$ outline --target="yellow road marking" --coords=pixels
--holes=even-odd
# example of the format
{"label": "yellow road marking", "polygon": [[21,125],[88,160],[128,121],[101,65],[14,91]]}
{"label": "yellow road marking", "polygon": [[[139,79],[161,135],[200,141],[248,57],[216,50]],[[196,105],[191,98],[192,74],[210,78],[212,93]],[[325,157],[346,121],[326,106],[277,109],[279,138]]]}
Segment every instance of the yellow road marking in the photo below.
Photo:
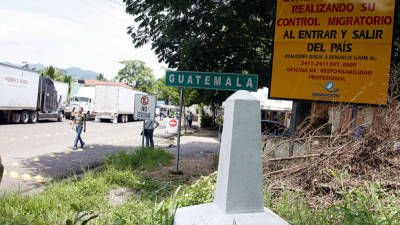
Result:
{"label": "yellow road marking", "polygon": [[35,176],[34,179],[36,182],[43,183],[45,182],[44,178],[42,176],[38,175],[39,176]]}
{"label": "yellow road marking", "polygon": [[24,174],[20,177],[24,180],[32,180],[32,177],[28,174]]}
{"label": "yellow road marking", "polygon": [[40,161],[38,157],[37,157],[32,160],[35,162],[39,162]]}
{"label": "yellow road marking", "polygon": [[21,164],[18,163],[13,163],[12,166],[17,167]]}
{"label": "yellow road marking", "polygon": [[79,151],[82,152],[84,150],[81,148],[79,148],[75,151]]}
{"label": "yellow road marking", "polygon": [[7,170],[4,170],[3,172],[3,176],[6,176],[8,174]]}
{"label": "yellow road marking", "polygon": [[19,174],[17,172],[13,171],[9,173],[11,174],[9,176],[13,178],[19,178]]}
{"label": "yellow road marking", "polygon": [[93,149],[95,147],[93,146],[89,146],[90,149]]}
{"label": "yellow road marking", "polygon": [[104,146],[104,144],[100,144],[99,146]]}
{"label": "yellow road marking", "polygon": [[50,154],[51,159],[52,158],[56,158],[56,155],[54,154]]}
{"label": "yellow road marking", "polygon": [[72,152],[70,151],[67,151],[63,153],[67,154],[70,154]]}

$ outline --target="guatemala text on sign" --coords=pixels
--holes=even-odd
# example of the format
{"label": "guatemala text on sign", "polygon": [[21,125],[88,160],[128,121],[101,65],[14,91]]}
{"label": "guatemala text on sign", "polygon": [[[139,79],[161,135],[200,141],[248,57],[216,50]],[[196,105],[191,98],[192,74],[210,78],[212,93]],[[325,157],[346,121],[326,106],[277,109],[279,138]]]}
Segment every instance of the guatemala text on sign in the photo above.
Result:
{"label": "guatemala text on sign", "polygon": [[308,1],[300,1],[278,0],[275,25],[273,64],[270,93],[270,98],[298,99],[372,104],[386,104],[387,100],[392,44],[393,30],[395,19],[395,0],[371,0],[365,1],[353,0],[331,1],[320,0]]}
{"label": "guatemala text on sign", "polygon": [[169,86],[181,87],[196,88],[208,89],[229,90],[241,90],[256,91],[258,87],[258,75],[252,74],[243,74],[221,73],[194,72],[183,71],[167,71],[166,76],[166,85]]}

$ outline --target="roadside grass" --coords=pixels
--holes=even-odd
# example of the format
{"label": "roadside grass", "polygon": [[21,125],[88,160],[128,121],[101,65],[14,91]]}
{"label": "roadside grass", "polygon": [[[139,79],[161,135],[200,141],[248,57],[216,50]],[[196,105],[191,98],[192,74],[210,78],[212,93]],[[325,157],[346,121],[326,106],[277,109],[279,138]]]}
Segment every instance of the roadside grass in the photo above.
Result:
{"label": "roadside grass", "polygon": [[[81,218],[83,221],[93,215],[99,215],[88,224],[114,224],[114,220],[118,223],[118,218],[122,218],[131,224],[142,224],[151,213],[157,198],[160,200],[169,194],[171,190],[176,188],[180,183],[176,182],[165,184],[152,180],[148,177],[142,175],[140,171],[153,169],[159,166],[169,165],[172,155],[159,148],[145,148],[143,156],[141,154],[141,148],[136,151],[124,152],[108,157],[104,160],[104,168],[96,172],[89,171],[80,177],[75,176],[64,180],[48,184],[45,191],[41,193],[25,196],[23,196],[18,193],[7,193],[0,197],[0,224],[65,224],[69,218],[72,222],[79,213],[79,215],[89,214]],[[118,207],[113,207],[107,202],[107,198],[111,190],[120,187],[125,187],[133,190],[135,194],[127,199],[126,203]]]}
{"label": "roadside grass", "polygon": [[[145,149],[145,154],[141,156],[140,151],[124,152],[106,158],[102,169],[96,172],[89,171],[80,177],[73,177],[49,184],[44,192],[27,196],[23,196],[18,193],[6,194],[0,197],[0,225],[22,224],[67,224],[95,224],[120,225],[124,224],[151,225],[172,225],[175,211],[180,207],[212,202],[216,184],[217,173],[215,172],[199,179],[193,184],[188,184],[180,180],[166,182],[154,180],[144,175],[144,171],[167,165],[171,162],[172,155],[158,148],[154,149]],[[283,185],[281,190],[270,190],[267,185],[265,192],[265,205],[293,225],[338,225],[359,225],[363,224],[372,225],[400,225],[400,193],[388,192],[380,186],[377,181],[372,184],[350,189],[342,188],[338,196],[341,200],[326,207],[310,206],[308,194],[287,189]],[[109,203],[110,191],[119,188],[127,188],[133,192],[124,203],[114,206]],[[345,176],[337,175],[338,183],[344,183]]]}

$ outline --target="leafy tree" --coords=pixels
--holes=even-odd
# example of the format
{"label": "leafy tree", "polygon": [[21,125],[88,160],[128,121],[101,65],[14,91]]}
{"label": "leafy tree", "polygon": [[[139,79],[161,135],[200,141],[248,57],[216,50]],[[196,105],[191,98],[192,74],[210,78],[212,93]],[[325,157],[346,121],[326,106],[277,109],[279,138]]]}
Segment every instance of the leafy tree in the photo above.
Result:
{"label": "leafy tree", "polygon": [[[127,6],[125,10],[133,16],[138,25],[129,27],[128,32],[131,36],[136,47],[140,47],[151,41],[152,47],[160,61],[165,61],[170,68],[175,68],[179,70],[206,71],[244,73],[250,73],[259,74],[259,86],[266,86],[267,74],[270,70],[270,59],[272,47],[273,23],[273,14],[275,6],[275,1],[269,1],[255,0],[251,1],[235,0],[213,1],[205,0],[189,1],[175,0],[157,1],[135,0],[124,0]],[[195,101],[217,106],[233,92],[227,91],[203,90],[196,90]]]}
{"label": "leafy tree", "polygon": [[66,74],[63,78],[63,82],[68,84],[68,92],[67,97],[69,103],[70,91],[71,93],[71,87],[72,77],[67,75]]}
{"label": "leafy tree", "polygon": [[107,80],[104,75],[104,74],[101,73],[96,76],[96,80],[103,81],[107,81]]}
{"label": "leafy tree", "polygon": [[179,104],[179,89],[174,87],[169,87],[165,85],[165,76],[156,81],[153,86],[153,94],[155,94],[157,98],[157,100],[164,100],[168,104],[170,97],[172,101],[172,104],[176,105]]}
{"label": "leafy tree", "polygon": [[53,80],[60,81],[64,81],[64,77],[66,76],[64,71],[61,69],[56,68],[52,66],[51,66],[44,68],[41,72],[41,74]]}
{"label": "leafy tree", "polygon": [[144,92],[149,93],[151,92],[154,81],[154,76],[150,68],[146,66],[144,62],[139,60],[127,60],[125,61],[121,61],[120,63],[124,65],[124,68],[119,71],[117,76],[113,79],[116,81],[124,83],[129,85],[139,90]]}

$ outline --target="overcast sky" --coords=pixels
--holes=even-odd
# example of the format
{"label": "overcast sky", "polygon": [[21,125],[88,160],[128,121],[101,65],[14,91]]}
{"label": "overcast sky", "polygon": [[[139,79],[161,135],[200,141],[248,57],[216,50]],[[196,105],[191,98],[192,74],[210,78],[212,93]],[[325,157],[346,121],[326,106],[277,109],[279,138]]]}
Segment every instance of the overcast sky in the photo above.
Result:
{"label": "overcast sky", "polygon": [[164,65],[159,63],[155,55],[148,45],[139,49],[134,48],[130,37],[126,32],[129,25],[133,24],[133,17],[125,13],[123,6],[117,3],[123,0],[0,0],[0,62],[7,62],[18,64],[25,61],[30,64],[41,63],[45,65],[52,65],[63,68],[74,66],[87,70],[92,70],[99,73],[104,73],[107,78],[113,78],[121,67],[119,61],[133,59],[143,60],[153,71],[154,75],[158,78],[165,74]]}

